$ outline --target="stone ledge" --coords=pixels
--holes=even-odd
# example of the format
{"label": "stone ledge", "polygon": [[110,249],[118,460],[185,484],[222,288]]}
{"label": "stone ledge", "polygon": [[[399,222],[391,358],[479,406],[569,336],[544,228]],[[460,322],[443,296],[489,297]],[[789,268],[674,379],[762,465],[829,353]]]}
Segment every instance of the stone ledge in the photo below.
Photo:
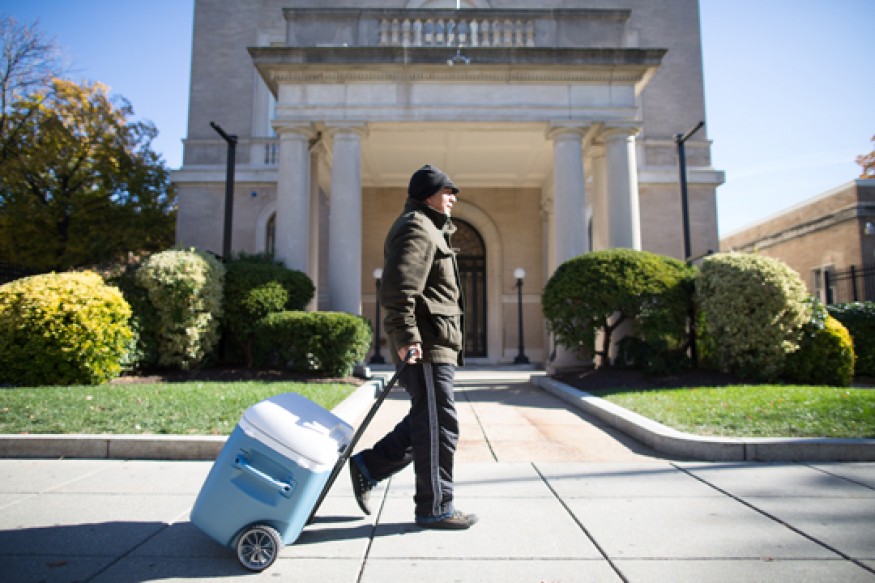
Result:
{"label": "stone ledge", "polygon": [[875,461],[875,439],[795,438],[749,438],[705,437],[678,431],[607,401],[554,380],[542,374],[532,375],[531,382],[542,389],[581,410],[596,417],[659,452],[672,456],[705,461]]}

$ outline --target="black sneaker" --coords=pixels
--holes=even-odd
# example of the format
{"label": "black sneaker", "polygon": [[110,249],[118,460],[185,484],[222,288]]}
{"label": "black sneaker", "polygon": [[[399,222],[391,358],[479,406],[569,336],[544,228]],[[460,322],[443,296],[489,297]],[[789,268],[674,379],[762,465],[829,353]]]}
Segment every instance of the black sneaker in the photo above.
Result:
{"label": "black sneaker", "polygon": [[427,529],[464,530],[469,528],[479,520],[475,514],[469,514],[456,510],[449,516],[440,520],[433,520],[417,518],[416,522],[419,527]]}
{"label": "black sneaker", "polygon": [[369,505],[370,492],[373,488],[370,482],[364,474],[360,470],[357,463],[353,459],[349,459],[349,466],[350,474],[354,495],[360,509],[367,515],[371,515],[371,511]]}

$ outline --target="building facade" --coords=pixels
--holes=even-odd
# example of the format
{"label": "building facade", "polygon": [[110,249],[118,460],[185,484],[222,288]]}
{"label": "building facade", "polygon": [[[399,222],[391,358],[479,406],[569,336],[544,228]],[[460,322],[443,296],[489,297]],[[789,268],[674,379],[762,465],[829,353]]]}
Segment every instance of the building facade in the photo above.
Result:
{"label": "building facade", "polygon": [[[427,162],[448,173],[461,190],[453,217],[460,230],[454,238],[467,303],[467,356],[472,362],[503,363],[518,355],[518,312],[523,313],[525,354],[534,362],[547,362],[553,348],[540,311],[541,291],[558,264],[590,250],[622,246],[682,257],[683,239],[675,137],[705,119],[698,0],[470,0],[466,1],[380,0],[195,0],[189,123],[182,167],[172,175],[179,192],[177,243],[222,253],[227,143],[211,126],[211,121],[238,138],[231,238],[233,253],[270,251],[287,266],[309,274],[318,288],[313,308],[376,316],[374,269],[382,268],[382,245],[387,230],[404,205],[409,175]],[[715,191],[724,175],[711,167],[709,142],[704,130],[685,142],[693,255],[718,247]],[[521,267],[525,272],[520,306],[514,272]]]}
{"label": "building facade", "polygon": [[782,260],[801,275],[811,293],[826,303],[835,303],[855,301],[875,301],[875,179],[858,179],[829,191],[721,239],[721,250],[757,253]]}

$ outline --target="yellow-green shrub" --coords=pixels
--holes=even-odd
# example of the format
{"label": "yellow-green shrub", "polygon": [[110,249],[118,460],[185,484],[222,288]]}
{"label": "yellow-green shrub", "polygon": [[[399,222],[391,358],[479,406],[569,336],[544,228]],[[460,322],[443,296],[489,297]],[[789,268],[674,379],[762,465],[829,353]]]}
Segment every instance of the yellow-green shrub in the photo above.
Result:
{"label": "yellow-green shrub", "polygon": [[39,275],[17,280],[0,287],[0,381],[21,386],[99,384],[117,376],[121,369],[120,362],[126,351],[132,335],[128,323],[132,310],[117,288],[106,285],[100,275],[90,272]]}
{"label": "yellow-green shrub", "polygon": [[220,319],[222,315],[222,299],[225,267],[210,255],[193,249],[189,250],[171,250],[153,255],[146,260],[136,272],[136,283],[147,290],[150,301],[158,313],[159,324],[157,334],[160,365],[188,369],[201,363],[218,344]]}
{"label": "yellow-green shrub", "polygon": [[788,356],[786,371],[784,377],[787,381],[803,384],[841,386],[848,386],[852,381],[854,374],[855,356],[853,342],[848,330],[836,319],[826,314],[826,310],[820,309],[823,313],[822,317],[815,319],[807,325],[798,350]]}

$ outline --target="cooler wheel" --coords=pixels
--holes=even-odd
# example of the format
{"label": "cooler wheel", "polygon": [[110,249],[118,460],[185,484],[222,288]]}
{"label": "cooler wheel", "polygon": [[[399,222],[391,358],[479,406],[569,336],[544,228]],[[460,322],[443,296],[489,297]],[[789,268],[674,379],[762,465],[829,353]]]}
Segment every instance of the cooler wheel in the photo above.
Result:
{"label": "cooler wheel", "polygon": [[266,569],[274,563],[283,545],[281,537],[278,531],[272,527],[261,524],[248,527],[239,535],[236,545],[238,559],[242,566],[251,571],[261,571]]}

